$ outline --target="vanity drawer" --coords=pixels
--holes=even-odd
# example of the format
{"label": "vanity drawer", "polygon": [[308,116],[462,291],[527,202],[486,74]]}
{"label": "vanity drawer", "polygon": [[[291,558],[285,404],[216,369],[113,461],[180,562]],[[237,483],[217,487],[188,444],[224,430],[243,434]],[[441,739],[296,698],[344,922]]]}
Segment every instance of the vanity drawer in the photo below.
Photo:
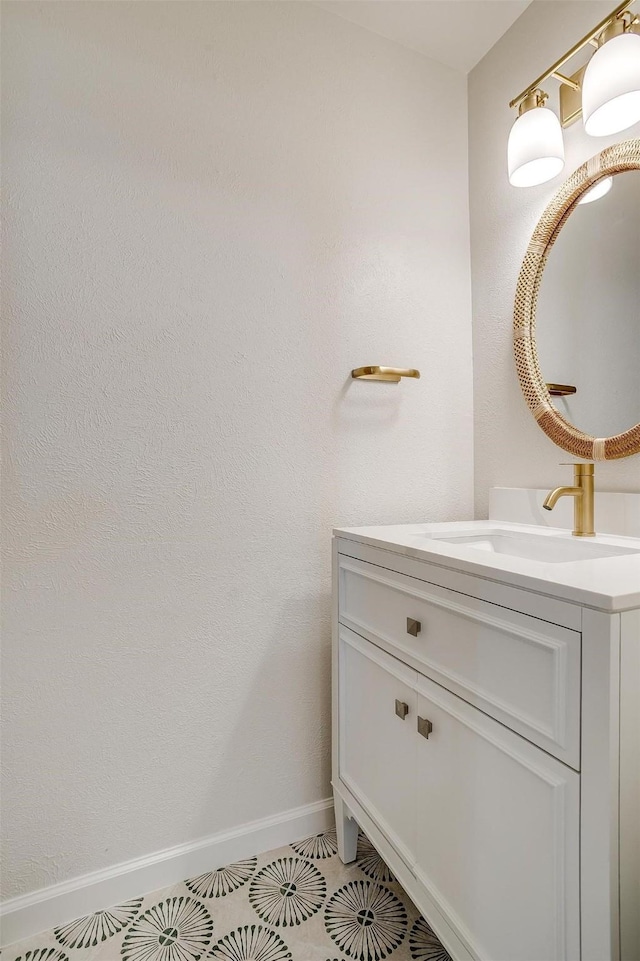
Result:
{"label": "vanity drawer", "polygon": [[339,555],[339,619],[342,624],[370,640],[569,765],[579,770],[581,633],[473,597],[346,556]]}

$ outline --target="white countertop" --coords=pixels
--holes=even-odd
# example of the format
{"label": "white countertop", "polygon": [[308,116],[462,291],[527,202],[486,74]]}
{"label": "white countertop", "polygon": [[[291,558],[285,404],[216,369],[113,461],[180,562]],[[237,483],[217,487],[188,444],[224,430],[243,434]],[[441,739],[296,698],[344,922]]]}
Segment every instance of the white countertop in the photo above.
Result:
{"label": "white countertop", "polygon": [[640,538],[600,535],[588,539],[591,543],[637,549],[639,553],[618,556],[560,562],[538,561],[511,555],[483,551],[469,545],[448,543],[430,538],[430,534],[503,530],[572,540],[573,535],[566,530],[490,520],[404,525],[392,525],[334,529],[335,536],[460,571],[609,612],[640,608]]}

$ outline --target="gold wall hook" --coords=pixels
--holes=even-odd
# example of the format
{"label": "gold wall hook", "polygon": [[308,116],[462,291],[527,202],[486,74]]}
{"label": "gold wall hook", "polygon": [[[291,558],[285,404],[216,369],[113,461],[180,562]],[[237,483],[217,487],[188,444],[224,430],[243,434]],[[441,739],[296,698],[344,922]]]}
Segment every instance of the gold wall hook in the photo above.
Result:
{"label": "gold wall hook", "polygon": [[416,369],[406,368],[399,368],[373,365],[361,367],[351,370],[351,376],[355,379],[364,379],[397,383],[404,377],[417,379],[420,378],[420,371]]}

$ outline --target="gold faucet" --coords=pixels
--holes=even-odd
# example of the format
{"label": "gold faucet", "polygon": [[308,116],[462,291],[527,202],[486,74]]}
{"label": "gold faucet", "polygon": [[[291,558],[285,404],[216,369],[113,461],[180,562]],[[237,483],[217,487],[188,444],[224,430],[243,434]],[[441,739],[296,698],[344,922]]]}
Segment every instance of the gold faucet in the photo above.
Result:
{"label": "gold faucet", "polygon": [[[574,496],[574,536],[594,536],[594,463],[574,463],[574,486],[559,487],[551,491],[544,500],[543,507],[547,510],[551,511],[561,496]],[[561,466],[571,466],[569,463]]]}

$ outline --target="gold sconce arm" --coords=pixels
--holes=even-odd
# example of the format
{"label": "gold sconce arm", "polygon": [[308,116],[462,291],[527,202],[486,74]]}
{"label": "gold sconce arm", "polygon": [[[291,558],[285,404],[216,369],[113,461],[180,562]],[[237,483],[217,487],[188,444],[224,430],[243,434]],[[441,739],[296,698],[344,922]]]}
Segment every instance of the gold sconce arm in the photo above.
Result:
{"label": "gold sconce arm", "polygon": [[366,366],[354,369],[350,372],[353,379],[363,379],[398,383],[402,377],[420,379],[420,371],[416,369],[406,368],[400,368],[381,366]]}

